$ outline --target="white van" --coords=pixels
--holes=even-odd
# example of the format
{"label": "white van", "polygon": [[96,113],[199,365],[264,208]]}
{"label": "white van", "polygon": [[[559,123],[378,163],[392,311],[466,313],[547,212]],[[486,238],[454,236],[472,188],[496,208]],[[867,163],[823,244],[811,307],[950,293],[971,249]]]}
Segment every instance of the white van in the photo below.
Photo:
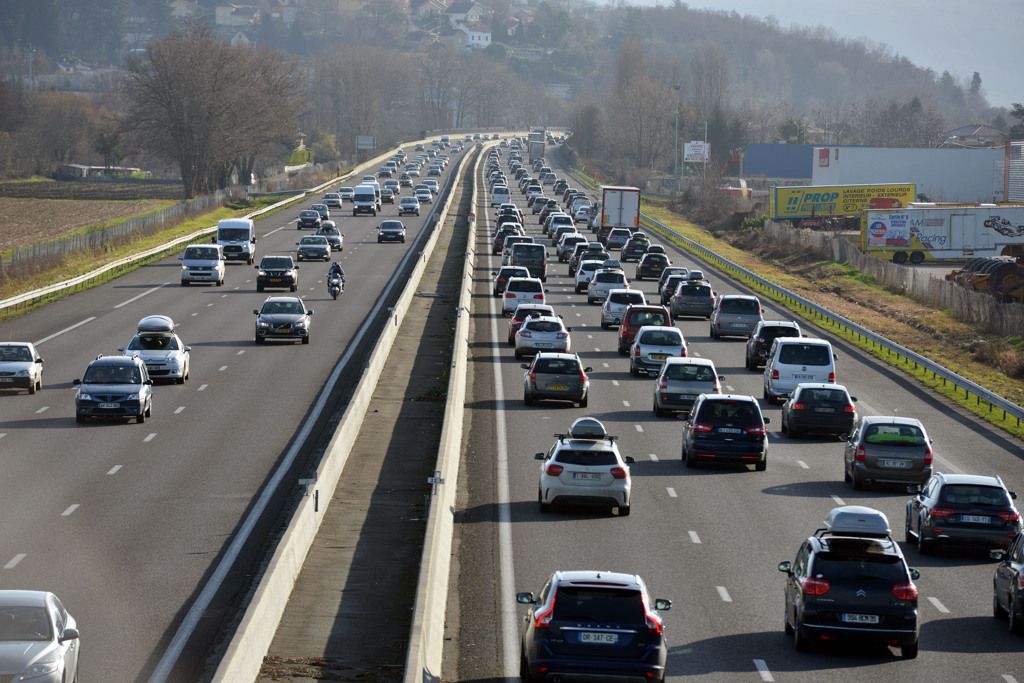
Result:
{"label": "white van", "polygon": [[768,354],[763,377],[764,397],[765,401],[782,401],[789,397],[799,383],[827,383],[831,384],[836,382],[836,356],[829,341],[804,337],[778,337],[773,342]]}
{"label": "white van", "polygon": [[188,286],[193,282],[200,282],[215,283],[217,287],[224,285],[225,271],[225,261],[223,247],[218,244],[195,244],[186,247],[183,255],[178,258],[182,261],[181,286]]}
{"label": "white van", "polygon": [[212,242],[223,247],[223,253],[225,260],[244,260],[250,265],[254,264],[256,239],[253,219],[244,218],[234,218],[219,220],[216,234]]}
{"label": "white van", "polygon": [[352,215],[355,216],[363,213],[367,213],[376,216],[378,208],[377,201],[377,196],[373,185],[365,183],[356,186],[352,201]]}
{"label": "white van", "polygon": [[495,186],[492,191],[491,203],[491,207],[497,207],[504,203],[508,203],[512,201],[508,186]]}

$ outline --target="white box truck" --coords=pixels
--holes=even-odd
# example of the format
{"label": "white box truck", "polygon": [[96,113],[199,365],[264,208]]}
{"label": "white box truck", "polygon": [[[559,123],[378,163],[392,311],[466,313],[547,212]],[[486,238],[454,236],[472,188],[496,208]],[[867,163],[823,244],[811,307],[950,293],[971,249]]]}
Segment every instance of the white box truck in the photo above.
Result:
{"label": "white box truck", "polygon": [[225,260],[245,260],[250,266],[254,263],[256,239],[253,220],[246,218],[234,218],[219,220],[216,234],[211,241],[222,246]]}
{"label": "white box truck", "polygon": [[897,263],[918,263],[935,260],[955,260],[975,257],[1008,256],[1024,256],[1024,205],[994,205],[939,207],[918,206],[897,210],[865,212],[861,222],[861,248],[866,253],[873,253]]}
{"label": "white box truck", "polygon": [[606,228],[625,227],[634,232],[639,229],[641,192],[639,188],[620,186],[601,186],[601,220],[599,228]]}

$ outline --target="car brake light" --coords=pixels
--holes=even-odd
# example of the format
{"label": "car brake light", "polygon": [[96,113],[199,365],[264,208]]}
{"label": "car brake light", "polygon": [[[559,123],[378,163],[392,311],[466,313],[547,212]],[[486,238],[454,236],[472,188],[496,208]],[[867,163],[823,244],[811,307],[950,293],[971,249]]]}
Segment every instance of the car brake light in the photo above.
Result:
{"label": "car brake light", "polygon": [[505,298],[515,298],[516,296],[514,293],[508,292],[505,294]]}
{"label": "car brake light", "polygon": [[568,337],[568,333],[562,332],[560,332],[556,334],[556,338],[559,339],[565,339]]}
{"label": "car brake light", "polygon": [[931,447],[928,447],[924,455],[923,463],[926,465],[932,465],[933,461],[933,451]]}
{"label": "car brake light", "polygon": [[721,387],[720,383],[716,381],[713,387],[713,392],[711,393],[721,393]]}
{"label": "car brake light", "polygon": [[836,376],[835,372],[830,372],[828,376],[828,382],[831,383],[835,383],[836,377]]}
{"label": "car brake light", "polygon": [[935,517],[942,518],[951,517],[955,512],[954,508],[949,507],[935,506],[930,512],[930,516]]}
{"label": "car brake light", "polygon": [[535,614],[534,627],[537,629],[546,629],[550,624],[553,618],[553,612],[555,604],[556,595],[552,597],[551,603],[549,607],[539,613]]}
{"label": "car brake light", "polygon": [[535,371],[531,371],[528,376],[529,381],[534,384],[535,384],[536,380],[536,373]]}
{"label": "car brake light", "polygon": [[802,580],[801,585],[802,590],[805,595],[818,596],[825,595],[830,589],[830,584],[827,580],[809,577]]}
{"label": "car brake light", "polygon": [[666,389],[668,386],[668,382],[667,377],[663,376],[659,378],[658,385],[659,389]]}
{"label": "car brake light", "polygon": [[795,403],[791,405],[791,409],[794,410],[801,410],[805,409],[805,404],[801,403]]}
{"label": "car brake light", "polygon": [[913,583],[895,584],[892,589],[892,594],[897,600],[906,601],[912,601],[918,599],[918,590]]}
{"label": "car brake light", "polygon": [[611,468],[610,472],[613,478],[618,480],[628,478],[628,472],[624,468],[616,466],[616,467]]}
{"label": "car brake light", "polygon": [[771,379],[776,380],[780,378],[780,374],[778,370],[777,369],[773,369],[771,373]]}
{"label": "car brake light", "polygon": [[579,378],[579,380],[582,384],[587,382],[588,378],[586,374],[582,368],[578,368]]}
{"label": "car brake light", "polygon": [[854,413],[855,411],[855,407],[851,404],[847,404],[844,408],[844,412],[849,413]]}
{"label": "car brake light", "polygon": [[714,426],[709,424],[704,423],[694,422],[691,430],[704,433],[713,431]]}
{"label": "car brake light", "polygon": [[532,332],[531,332],[527,330],[521,330],[517,333],[523,338],[532,338]]}
{"label": "car brake light", "polygon": [[1011,522],[1015,522],[1019,521],[1020,517],[1017,511],[1011,510],[997,512],[995,515],[1004,521]]}
{"label": "car brake light", "polygon": [[856,447],[854,458],[856,462],[865,462],[866,458],[866,451],[863,445]]}
{"label": "car brake light", "polygon": [[551,476],[558,476],[564,471],[564,467],[562,465],[555,463],[550,463],[546,468],[546,473]]}
{"label": "car brake light", "polygon": [[757,436],[766,436],[766,430],[764,426],[761,426],[754,426],[746,428],[746,433]]}
{"label": "car brake light", "polygon": [[639,346],[634,346],[633,353],[634,357],[639,357],[641,356],[641,352]]}
{"label": "car brake light", "polygon": [[533,297],[533,299],[538,300],[544,300],[544,295],[542,294],[535,294]]}

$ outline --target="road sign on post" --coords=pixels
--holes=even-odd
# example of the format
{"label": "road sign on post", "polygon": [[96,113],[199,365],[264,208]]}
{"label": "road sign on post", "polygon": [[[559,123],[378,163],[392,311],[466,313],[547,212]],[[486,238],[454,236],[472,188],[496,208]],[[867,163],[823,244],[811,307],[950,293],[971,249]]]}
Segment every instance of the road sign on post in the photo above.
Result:
{"label": "road sign on post", "polygon": [[360,136],[356,136],[356,150],[374,150],[376,147],[376,140],[375,136],[358,135]]}
{"label": "road sign on post", "polygon": [[709,144],[703,141],[691,141],[684,144],[684,155],[683,159],[684,163],[707,163],[709,154]]}

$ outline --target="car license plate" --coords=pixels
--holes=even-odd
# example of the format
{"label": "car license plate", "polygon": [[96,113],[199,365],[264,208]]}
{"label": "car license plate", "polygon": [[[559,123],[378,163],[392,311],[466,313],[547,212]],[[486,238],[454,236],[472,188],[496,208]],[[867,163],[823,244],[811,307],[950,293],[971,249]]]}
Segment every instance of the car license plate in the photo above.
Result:
{"label": "car license plate", "polygon": [[794,376],[794,379],[802,380],[806,380],[813,379],[813,375],[807,374],[794,373],[793,378]]}
{"label": "car license plate", "polygon": [[653,353],[655,354],[650,354],[650,357],[655,360],[663,360],[667,358],[667,354],[659,353]]}
{"label": "car license plate", "polygon": [[581,472],[573,472],[573,478],[577,480],[585,480],[589,481],[600,480],[601,476],[599,473]]}
{"label": "car license plate", "polygon": [[10,383],[14,381],[14,377],[0,377],[0,382],[3,382]]}
{"label": "car license plate", "polygon": [[120,407],[120,403],[101,403],[97,405],[99,409],[116,409]]}
{"label": "car license plate", "polygon": [[835,409],[834,408],[822,407],[818,407],[820,408],[815,408],[815,412],[820,413],[835,413]]}
{"label": "car license plate", "polygon": [[540,342],[536,343],[536,348],[549,348],[551,347],[551,343],[545,342]]}
{"label": "car license plate", "polygon": [[734,434],[740,434],[744,431],[740,428],[724,427],[720,427],[717,431],[721,433]]}
{"label": "car license plate", "polygon": [[866,624],[879,624],[879,616],[870,614],[856,614],[844,613],[841,620],[847,623]]}
{"label": "car license plate", "polygon": [[991,524],[991,517],[987,516],[969,515],[960,515],[960,521],[966,523]]}
{"label": "car license plate", "polygon": [[280,278],[271,278],[268,280],[272,283],[278,283],[282,281],[282,279]]}
{"label": "car license plate", "polygon": [[553,391],[568,391],[568,385],[557,384],[551,384],[548,388]]}
{"label": "car license plate", "polygon": [[617,644],[618,640],[618,634],[614,633],[584,632],[580,632],[580,642],[584,643],[607,644]]}
{"label": "car license plate", "polygon": [[908,460],[898,459],[880,459],[878,463],[880,467],[892,469],[909,469],[912,463]]}

